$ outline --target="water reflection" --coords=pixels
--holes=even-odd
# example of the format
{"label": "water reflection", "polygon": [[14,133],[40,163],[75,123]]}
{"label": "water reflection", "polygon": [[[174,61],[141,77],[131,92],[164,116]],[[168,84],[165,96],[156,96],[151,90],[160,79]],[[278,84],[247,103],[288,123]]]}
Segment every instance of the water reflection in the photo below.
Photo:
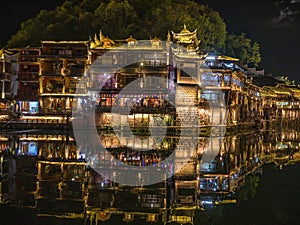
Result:
{"label": "water reflection", "polygon": [[[187,138],[179,144],[177,137],[166,137],[161,141],[157,141],[155,136],[145,139],[138,137],[132,139],[125,136],[120,137],[113,133],[100,133],[99,137],[103,146],[109,151],[103,152],[95,150],[94,154],[85,150],[86,146],[77,146],[73,133],[43,131],[13,132],[0,134],[0,150],[1,154],[0,167],[0,203],[32,208],[41,222],[56,220],[69,220],[76,224],[92,225],[105,223],[110,224],[123,223],[142,224],[148,222],[159,224],[206,224],[207,218],[211,209],[230,204],[236,204],[244,200],[254,197],[259,181],[259,174],[263,173],[263,165],[272,163],[280,169],[285,165],[299,161],[300,132],[295,130],[283,131],[266,131],[241,133],[224,137],[200,137],[196,139]],[[150,172],[163,171],[166,178],[152,185],[146,185],[140,172],[130,173],[137,181],[135,186],[124,185],[117,182],[119,176],[125,175],[115,168],[123,168],[124,164],[147,170],[150,167],[155,169]],[[212,160],[205,160],[204,154],[217,153]],[[176,160],[165,161],[174,151]],[[94,170],[105,168],[100,174]],[[152,149],[149,151],[139,151],[142,149]]]}

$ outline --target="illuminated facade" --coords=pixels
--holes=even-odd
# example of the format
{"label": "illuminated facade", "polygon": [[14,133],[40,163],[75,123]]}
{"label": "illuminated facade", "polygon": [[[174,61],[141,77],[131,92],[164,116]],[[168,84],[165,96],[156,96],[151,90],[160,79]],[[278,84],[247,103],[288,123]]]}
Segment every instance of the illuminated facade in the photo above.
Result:
{"label": "illuminated facade", "polygon": [[[252,77],[263,76],[263,71],[258,71],[240,64],[240,60],[213,52],[200,53],[199,45],[201,41],[197,39],[197,30],[189,31],[185,25],[180,32],[171,31],[167,35],[165,42],[156,37],[146,41],[137,40],[133,36],[120,40],[113,40],[105,36],[102,31],[88,41],[41,41],[41,47],[27,47],[1,51],[2,93],[1,109],[6,112],[11,109],[22,116],[21,120],[30,123],[45,124],[54,118],[22,118],[28,116],[49,116],[54,114],[61,117],[56,123],[65,123],[71,119],[65,116],[71,116],[72,109],[83,111],[95,107],[96,115],[96,125],[101,128],[106,128],[112,125],[113,114],[111,110],[115,105],[120,111],[131,112],[127,115],[120,113],[118,122],[121,126],[128,125],[132,127],[144,127],[150,125],[154,126],[162,122],[171,127],[194,125],[204,127],[218,124],[223,125],[257,124],[285,120],[298,121],[299,107],[299,86],[285,78],[278,79],[277,85],[262,85],[252,82]],[[130,84],[140,82],[138,88],[130,89]],[[176,102],[175,106],[169,103]]]}
{"label": "illuminated facade", "polygon": [[40,47],[28,47],[26,48],[22,48],[14,49],[18,55],[18,85],[17,94],[15,97],[15,112],[19,113],[38,114],[40,109],[39,108],[39,74],[40,68],[39,70],[40,64],[38,58],[40,55]]}
{"label": "illuminated facade", "polygon": [[77,106],[80,108],[84,107],[84,97],[87,95],[86,90],[86,84],[81,87],[75,87],[79,82],[79,80],[86,79],[86,66],[88,62],[88,43],[83,41],[82,42],[70,41],[61,41],[57,42],[53,41],[42,41],[41,54],[39,57],[40,66],[39,77],[39,97],[41,113],[46,114],[65,114],[67,113],[71,114],[72,107]]}
{"label": "illuminated facade", "polygon": [[[111,126],[112,115],[110,112],[114,105],[124,112],[131,110],[130,115],[121,115],[120,124],[130,124],[130,126],[143,126],[156,121],[155,114],[159,114],[165,121],[169,122],[169,115],[173,111],[167,103],[170,95],[168,80],[169,73],[168,66],[168,51],[167,46],[163,45],[161,40],[157,38],[153,38],[148,42],[140,42],[132,37],[116,42],[106,37],[105,39],[101,31],[99,37],[95,36],[90,45],[91,63],[89,70],[89,80],[88,89],[92,95],[91,98],[95,105],[98,115],[96,123],[99,127]],[[133,89],[122,91],[122,89],[135,80],[139,80],[139,86]]]}
{"label": "illuminated facade", "polygon": [[0,102],[0,112],[10,110],[12,110],[12,107],[10,107],[10,103],[11,104],[17,89],[16,78],[17,80],[17,54],[16,54],[12,51],[1,49],[0,52],[0,82],[1,80],[0,87],[0,91],[1,95]]}

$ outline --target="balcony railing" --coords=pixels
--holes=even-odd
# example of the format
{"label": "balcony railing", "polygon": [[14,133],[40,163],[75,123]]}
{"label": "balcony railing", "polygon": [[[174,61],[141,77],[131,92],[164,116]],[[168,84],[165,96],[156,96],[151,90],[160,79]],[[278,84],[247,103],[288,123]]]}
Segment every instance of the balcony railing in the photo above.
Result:
{"label": "balcony railing", "polygon": [[18,75],[18,80],[21,81],[38,81],[39,77],[38,79],[38,72],[28,72],[22,73],[21,71]]}
{"label": "balcony railing", "polygon": [[[119,106],[114,110],[119,110],[121,114],[124,113],[128,112],[133,113],[142,113],[157,114],[155,113],[162,114],[171,114],[176,113],[176,109],[172,107],[137,107],[123,106]],[[99,113],[102,112],[109,112],[112,110],[112,106],[98,106],[100,105],[96,106],[95,111]]]}
{"label": "balcony railing", "polygon": [[87,54],[81,55],[83,54],[69,54],[71,55],[67,54],[43,54],[38,57],[40,58],[57,58],[55,59],[62,58],[73,58],[86,59],[88,58]]}
{"label": "balcony railing", "polygon": [[40,56],[36,55],[20,55],[19,58],[19,62],[38,62],[38,57]]}
{"label": "balcony railing", "polygon": [[10,75],[9,75],[5,73],[0,73],[0,80],[10,80]]}

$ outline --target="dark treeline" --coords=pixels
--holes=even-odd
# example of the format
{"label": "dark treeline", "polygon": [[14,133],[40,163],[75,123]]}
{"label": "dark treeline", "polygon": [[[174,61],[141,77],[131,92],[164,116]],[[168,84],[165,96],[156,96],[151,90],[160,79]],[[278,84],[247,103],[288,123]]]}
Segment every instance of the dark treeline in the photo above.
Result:
{"label": "dark treeline", "polygon": [[227,32],[226,25],[223,19],[218,12],[213,10],[206,5],[197,3],[191,0],[177,0],[173,1],[169,0],[147,0],[143,1],[135,0],[67,0],[62,5],[58,6],[53,10],[42,10],[34,17],[23,22],[19,31],[11,37],[6,46],[6,48],[30,46],[40,46],[41,40],[88,40],[89,36],[94,36],[101,29],[105,35],[113,39],[121,39],[133,36],[138,39],[148,39],[155,36],[165,40],[168,31],[172,30],[178,32],[182,29],[185,23],[190,30],[197,29],[198,39],[201,40],[200,45],[201,50],[206,51],[214,50],[227,55],[239,58],[242,63],[258,66],[261,60],[259,49],[259,44],[253,42],[243,34],[235,34]]}

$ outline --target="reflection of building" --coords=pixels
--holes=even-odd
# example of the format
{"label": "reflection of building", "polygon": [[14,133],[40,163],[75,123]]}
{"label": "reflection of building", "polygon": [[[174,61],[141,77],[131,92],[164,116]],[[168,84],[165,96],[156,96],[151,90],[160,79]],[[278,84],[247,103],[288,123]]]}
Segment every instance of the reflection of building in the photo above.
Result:
{"label": "reflection of building", "polygon": [[[170,140],[164,140],[162,145],[156,145],[156,138],[152,137],[143,139],[137,137],[133,138],[124,136],[119,139],[115,134],[101,134],[100,138],[102,145],[108,150],[103,152],[95,152],[94,157],[89,154],[85,155],[89,159],[95,158],[88,163],[94,167],[88,173],[88,191],[86,217],[86,223],[92,225],[109,220],[122,222],[135,223],[136,221],[147,222],[157,222],[165,220],[164,211],[168,207],[167,198],[167,190],[166,188],[167,182],[164,180],[152,185],[145,185],[141,174],[129,173],[130,179],[137,180],[136,186],[129,186],[117,183],[122,175],[118,169],[122,170],[122,165],[136,166],[143,167],[145,172],[150,167],[156,170],[163,169],[165,165],[161,164],[162,158],[167,156],[170,152]],[[149,151],[138,151],[149,148]],[[99,174],[95,170],[100,172]]]}
{"label": "reflection of building", "polygon": [[[84,160],[84,155],[82,155],[76,145],[72,136],[55,132],[57,133],[45,133],[25,135],[19,135],[18,141],[19,145],[18,150],[18,154],[28,154],[35,152],[31,149],[35,149],[36,167],[37,174],[36,177],[36,183],[35,206],[39,215],[46,215],[51,216],[72,214],[72,217],[80,216],[84,211],[85,204],[86,188],[85,184],[86,180],[86,163]],[[30,144],[31,145],[36,147],[29,148]]]}
{"label": "reflection of building", "polygon": [[109,220],[117,221],[119,222],[124,221],[128,223],[135,223],[136,221],[140,221],[144,223],[151,222],[159,222],[165,220],[165,210],[167,207],[167,197],[166,180],[150,186],[136,187],[123,186],[118,184],[91,170],[89,174],[88,191],[87,206],[85,218],[85,223],[91,225],[97,224]]}
{"label": "reflection of building", "polygon": [[36,166],[37,160],[36,155],[32,154],[33,155],[27,154],[29,155],[19,155],[15,157],[16,161],[17,168],[16,179],[16,199],[15,204],[17,204],[21,206],[27,206],[34,207],[35,205],[36,189],[37,173]]}
{"label": "reflection of building", "polygon": [[36,181],[36,156],[27,154],[29,155],[22,154],[18,155],[14,155],[15,152],[14,149],[17,145],[16,139],[10,135],[1,135],[0,138],[0,199],[0,203],[7,203],[16,204],[24,207],[29,206],[31,207],[35,205],[35,201]]}
{"label": "reflection of building", "polygon": [[[44,212],[51,208],[48,201],[55,201],[54,205],[56,206],[58,211],[54,211],[49,210],[49,215],[71,212],[74,209],[78,210],[77,213],[82,213],[84,208],[85,186],[85,172],[86,164],[84,161],[84,155],[80,154],[72,137],[64,134],[54,133],[36,133],[30,134],[26,133],[24,134],[14,134],[1,136],[1,182],[3,194],[3,201],[8,200],[19,206],[28,206],[32,207],[36,206],[39,212]],[[63,207],[73,204],[74,208],[68,210]]]}
{"label": "reflection of building", "polygon": [[16,160],[10,154],[5,151],[1,151],[0,154],[0,203],[4,203],[13,202],[16,200],[16,178],[15,176],[17,171],[16,170]]}
{"label": "reflection of building", "polygon": [[65,162],[61,162],[45,161],[39,160],[37,164],[38,173],[37,178],[36,205],[38,213],[44,214],[55,215],[71,213],[77,214],[81,214],[84,212],[85,202],[85,171],[86,163],[82,162],[73,161]]}
{"label": "reflection of building", "polygon": [[[134,187],[119,184],[112,179],[117,176],[111,169],[112,177],[106,176],[87,167],[90,163],[84,162],[84,156],[91,159],[91,155],[83,155],[75,145],[72,136],[56,133],[14,133],[0,135],[1,147],[1,174],[2,202],[10,201],[19,206],[28,206],[33,207],[37,210],[39,218],[46,222],[50,218],[63,218],[69,222],[85,220],[86,225],[104,224],[128,222],[129,224],[144,223],[171,224],[175,223],[188,224],[196,224],[197,215],[203,213],[207,206],[232,203],[239,201],[236,194],[245,183],[246,176],[256,171],[262,164],[273,162],[281,168],[286,164],[299,161],[299,131],[263,131],[259,133],[249,133],[230,136],[226,136],[223,140],[218,137],[214,138],[202,137],[197,140],[197,146],[195,150],[193,140],[186,138],[184,143],[180,143],[186,148],[179,145],[176,156],[178,164],[170,165],[176,171],[175,176],[152,185],[145,185],[141,182]],[[115,134],[100,134],[101,141],[112,155],[94,155],[98,162],[111,163],[111,156],[119,159],[121,163],[125,163],[146,168],[146,164],[142,167],[142,161],[132,149],[124,148],[123,143],[131,144],[132,148],[141,148],[153,144],[155,140],[151,139],[144,143],[137,139],[131,142],[130,138],[123,137],[118,142]],[[151,151],[143,153],[143,157],[147,162],[147,166],[155,166],[173,150],[169,147],[179,143],[169,138],[163,141],[164,144]],[[204,153],[214,153],[217,149],[217,154],[210,163],[206,162],[202,163]],[[185,158],[190,158],[184,166],[179,165]]]}
{"label": "reflection of building", "polygon": [[232,199],[233,195],[244,183],[245,177],[249,174],[253,172],[262,165],[263,159],[265,157],[265,153],[259,148],[259,143],[262,143],[259,136],[254,133],[248,135],[246,140],[242,135],[231,136],[225,137],[221,140],[218,136],[211,139],[212,144],[207,147],[211,149],[204,149],[208,155],[210,151],[217,153],[212,161],[202,162],[200,164],[200,193],[201,203],[204,205],[214,205],[229,202],[233,203],[236,199]]}

